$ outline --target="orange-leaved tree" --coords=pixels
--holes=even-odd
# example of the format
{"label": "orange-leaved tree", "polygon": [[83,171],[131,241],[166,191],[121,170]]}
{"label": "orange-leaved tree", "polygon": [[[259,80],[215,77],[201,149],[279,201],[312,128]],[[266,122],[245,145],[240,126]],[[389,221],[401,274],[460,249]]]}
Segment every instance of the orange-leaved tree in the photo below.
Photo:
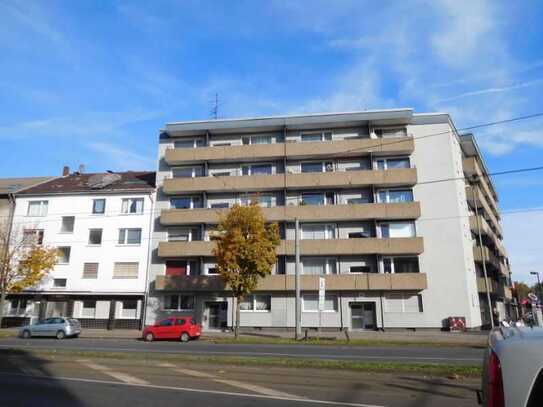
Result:
{"label": "orange-leaved tree", "polygon": [[221,218],[216,231],[213,236],[215,243],[213,253],[217,260],[217,268],[222,279],[228,286],[232,292],[232,296],[236,299],[236,306],[235,337],[238,338],[240,321],[240,302],[257,287],[258,279],[271,274],[272,269],[277,260],[276,249],[280,241],[278,223],[266,224],[261,208],[255,201],[250,206],[235,205]]}
{"label": "orange-leaved tree", "polygon": [[52,270],[57,262],[58,254],[58,250],[54,248],[43,247],[35,236],[30,236],[23,232],[11,230],[8,224],[4,223],[0,225],[0,326],[2,326],[5,299],[8,293],[16,293],[33,286],[40,282],[47,273]]}

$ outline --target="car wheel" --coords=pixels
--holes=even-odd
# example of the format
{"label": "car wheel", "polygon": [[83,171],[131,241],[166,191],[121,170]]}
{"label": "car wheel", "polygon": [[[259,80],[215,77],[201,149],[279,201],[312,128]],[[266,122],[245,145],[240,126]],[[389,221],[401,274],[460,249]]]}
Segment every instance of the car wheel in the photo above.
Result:
{"label": "car wheel", "polygon": [[154,339],[154,335],[151,333],[147,333],[145,336],[145,341],[150,342],[152,342]]}
{"label": "car wheel", "polygon": [[22,333],[22,338],[27,339],[31,338],[31,332],[28,330],[24,330]]}
{"label": "car wheel", "polygon": [[65,332],[61,330],[59,330],[56,334],[56,338],[60,340],[65,338],[66,336]]}
{"label": "car wheel", "polygon": [[188,334],[189,333],[184,332],[182,333],[180,338],[181,342],[188,342],[190,338]]}

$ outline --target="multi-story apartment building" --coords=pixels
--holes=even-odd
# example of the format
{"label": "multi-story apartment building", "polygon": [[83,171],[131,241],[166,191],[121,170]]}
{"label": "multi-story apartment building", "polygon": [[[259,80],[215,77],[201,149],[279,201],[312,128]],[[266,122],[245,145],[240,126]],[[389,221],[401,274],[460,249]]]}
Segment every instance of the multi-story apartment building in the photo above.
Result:
{"label": "multi-story apartment building", "polygon": [[4,324],[9,325],[20,325],[34,319],[55,316],[67,316],[79,319],[83,327],[102,328],[140,328],[143,314],[150,241],[152,227],[151,216],[154,204],[155,172],[135,172],[84,174],[78,172],[70,174],[66,169],[64,175],[16,193],[12,233],[32,243],[58,248],[60,254],[58,264],[39,284],[20,293],[9,295],[4,314]]}
{"label": "multi-story apartment building", "polygon": [[[241,303],[240,326],[259,328],[293,328],[295,323],[294,258],[294,220],[298,219],[301,226],[301,258],[302,324],[304,328],[322,327],[335,329],[442,328],[447,326],[450,317],[464,317],[468,328],[481,328],[479,253],[472,235],[474,214],[468,205],[470,183],[463,178],[473,162],[480,164],[476,169],[484,171],[481,155],[469,149],[468,139],[459,137],[448,114],[414,114],[411,109],[246,119],[169,123],[160,134],[156,208],[147,323],[171,314],[191,314],[208,329],[219,329],[233,325],[234,303],[217,274],[209,235],[221,216],[235,203],[246,205],[252,200],[259,201],[267,220],[279,223],[283,240],[277,250],[278,260],[272,275],[261,280],[255,292]],[[319,276],[324,276],[326,282],[325,311],[317,313]],[[483,218],[497,215],[483,208]],[[493,192],[490,180],[486,178],[485,185]]]}

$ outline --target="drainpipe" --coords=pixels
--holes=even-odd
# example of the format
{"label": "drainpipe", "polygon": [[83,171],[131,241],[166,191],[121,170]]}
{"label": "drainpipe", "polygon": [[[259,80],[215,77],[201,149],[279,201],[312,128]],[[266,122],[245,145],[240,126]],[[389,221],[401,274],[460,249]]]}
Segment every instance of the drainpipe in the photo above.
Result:
{"label": "drainpipe", "polygon": [[476,187],[479,192],[478,185],[473,184],[472,193],[474,202],[478,234],[478,238],[482,259],[484,277],[485,283],[485,287],[487,299],[489,309],[490,321],[491,329],[495,328],[492,310],[492,304],[490,294],[488,277],[486,265],[486,257],[483,248],[482,236],[477,201],[476,203],[475,189]]}
{"label": "drainpipe", "polygon": [[155,218],[154,215],[154,206],[153,193],[149,193],[149,197],[151,201],[151,213],[149,222],[148,243],[148,252],[147,267],[145,279],[145,286],[143,306],[142,315],[142,321],[140,324],[140,330],[145,326],[147,314],[148,303],[149,291],[150,291],[149,284],[149,275],[151,267],[152,259],[152,245],[153,223]]}
{"label": "drainpipe", "polygon": [[380,294],[380,302],[381,320],[381,327],[382,331],[385,331],[385,325],[383,303],[383,297],[384,293],[383,290]]}

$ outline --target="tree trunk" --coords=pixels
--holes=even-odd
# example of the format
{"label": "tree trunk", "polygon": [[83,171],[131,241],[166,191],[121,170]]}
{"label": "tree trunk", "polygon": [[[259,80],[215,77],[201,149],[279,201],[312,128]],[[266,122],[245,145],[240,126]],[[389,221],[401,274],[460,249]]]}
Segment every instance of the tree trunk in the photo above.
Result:
{"label": "tree trunk", "polygon": [[241,298],[239,297],[237,298],[236,299],[236,314],[235,329],[234,331],[235,335],[235,339],[237,340],[239,336],[240,316],[240,306]]}
{"label": "tree trunk", "polygon": [[0,288],[1,292],[0,293],[0,327],[1,329],[2,325],[4,314],[4,307],[6,295],[6,291],[3,286],[1,287]]}

